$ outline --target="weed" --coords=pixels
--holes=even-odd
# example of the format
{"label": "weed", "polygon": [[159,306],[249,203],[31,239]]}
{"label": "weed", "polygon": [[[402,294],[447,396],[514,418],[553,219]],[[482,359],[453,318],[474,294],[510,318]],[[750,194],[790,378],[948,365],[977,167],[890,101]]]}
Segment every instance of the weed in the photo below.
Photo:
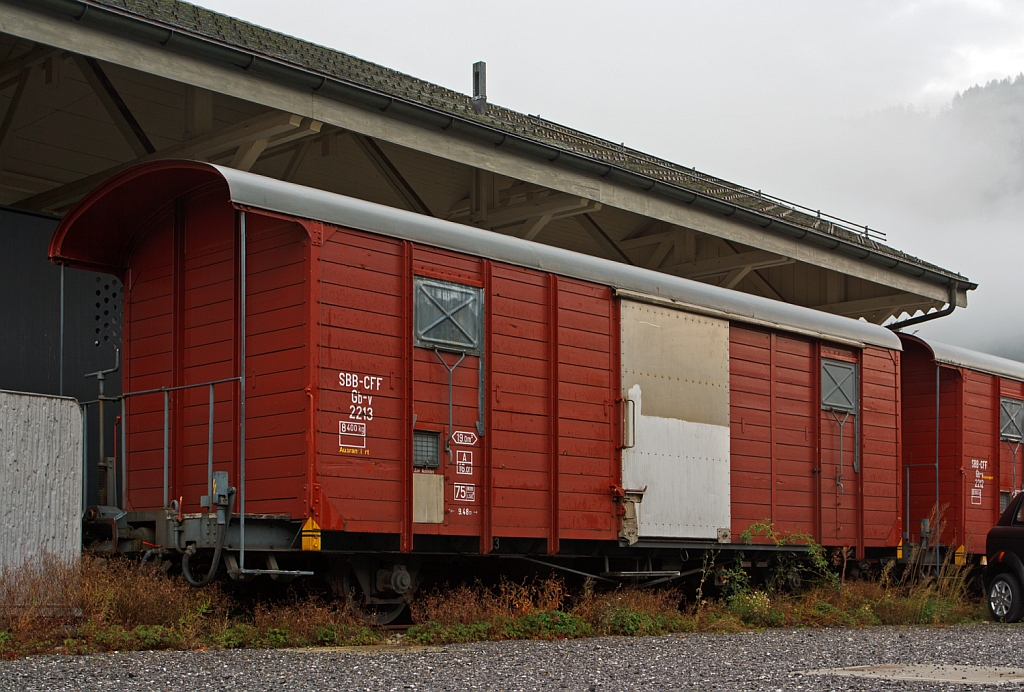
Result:
{"label": "weed", "polygon": [[247,648],[254,648],[257,644],[259,637],[259,632],[253,625],[243,622],[239,622],[227,626],[213,636],[213,642],[220,648],[226,649]]}
{"label": "weed", "polygon": [[727,599],[728,610],[739,617],[743,623],[756,627],[779,627],[786,623],[786,615],[773,604],[772,600],[764,591],[747,591],[734,594]]}
{"label": "weed", "polygon": [[[740,536],[749,542],[756,538],[780,545],[795,541],[808,545],[807,558],[799,562],[791,553],[773,557],[773,576],[755,585],[742,567],[742,557],[730,565],[718,564],[718,553],[705,553],[695,603],[686,606],[679,590],[624,587],[602,592],[588,579],[579,591],[570,592],[558,577],[515,582],[505,579],[490,589],[477,582],[419,594],[410,605],[415,625],[406,633],[406,642],[428,644],[510,639],[554,639],[593,636],[636,636],[698,631],[733,632],[762,627],[860,627],[876,625],[947,624],[981,619],[983,607],[969,596],[970,566],[955,564],[951,552],[939,567],[933,564],[934,554],[914,553],[902,573],[894,562],[883,565],[876,581],[843,581],[840,576],[850,553],[840,549],[831,555],[804,535],[778,533],[768,522],[760,522]],[[292,593],[282,602],[239,607],[216,584],[197,590],[159,570],[118,559],[67,563],[45,556],[19,570],[0,573],[0,659],[50,652],[81,653],[110,650],[220,648],[227,649],[381,643],[384,634],[340,605]],[[809,586],[799,594],[787,594],[781,577],[794,569],[810,575]],[[704,589],[711,574],[726,578],[723,600],[709,600]]]}
{"label": "weed", "polygon": [[195,590],[179,577],[169,577],[161,570],[121,559],[97,560],[86,558],[72,564],[45,555],[16,570],[8,570],[0,575],[0,657],[8,658],[46,652],[85,653],[108,650],[268,647],[301,646],[324,644],[365,644],[384,640],[382,634],[355,617],[346,609],[327,605],[314,598],[300,600],[293,595],[289,601],[276,607],[258,604],[249,612],[241,612],[216,584]]}
{"label": "weed", "polygon": [[685,630],[684,617],[680,610],[682,596],[678,591],[629,588],[621,588],[609,593],[586,595],[577,602],[571,612],[581,617],[590,624],[595,633],[603,635],[656,635]]}

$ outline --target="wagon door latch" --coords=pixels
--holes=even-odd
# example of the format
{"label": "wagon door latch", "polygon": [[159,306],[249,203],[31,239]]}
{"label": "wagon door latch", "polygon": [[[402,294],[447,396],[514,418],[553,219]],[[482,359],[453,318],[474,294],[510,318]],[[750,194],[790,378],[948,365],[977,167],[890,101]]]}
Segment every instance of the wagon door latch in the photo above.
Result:
{"label": "wagon door latch", "polygon": [[617,504],[617,513],[621,519],[621,525],[619,533],[619,537],[631,545],[635,544],[638,540],[638,519],[637,506],[642,502],[647,486],[641,489],[625,489],[618,486],[611,486],[612,494]]}

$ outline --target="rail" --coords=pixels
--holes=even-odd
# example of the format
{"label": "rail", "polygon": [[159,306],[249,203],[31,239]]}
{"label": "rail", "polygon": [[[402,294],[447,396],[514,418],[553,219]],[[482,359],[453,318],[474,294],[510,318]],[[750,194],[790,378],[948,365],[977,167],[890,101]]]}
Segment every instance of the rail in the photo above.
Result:
{"label": "rail", "polygon": [[[213,464],[215,413],[215,387],[222,384],[239,382],[238,408],[239,510],[239,557],[238,574],[245,575],[271,574],[288,575],[309,575],[313,572],[266,569],[247,570],[245,566],[246,438],[245,430],[246,418],[245,412],[246,322],[247,271],[246,266],[246,215],[243,211],[238,213],[239,225],[239,332],[242,336],[239,340],[239,375],[204,382],[126,392],[118,396],[110,397],[104,395],[103,384],[106,375],[118,370],[120,365],[120,352],[114,368],[91,373],[86,377],[97,377],[99,384],[98,399],[80,404],[87,415],[88,406],[98,403],[100,421],[99,442],[101,459],[105,452],[103,420],[104,403],[110,401],[120,401],[122,410],[120,430],[121,509],[127,512],[127,446],[128,408],[126,404],[129,398],[159,394],[163,394],[163,468],[162,497],[164,509],[170,508],[170,396],[172,392],[208,387],[207,488],[205,507],[213,511]],[[88,425],[84,428],[83,463],[87,469]],[[112,501],[117,502],[116,482]],[[117,455],[115,448],[115,465]]]}
{"label": "rail", "polygon": [[[170,436],[170,392],[206,387],[209,387],[208,416],[207,464],[207,503],[201,506],[209,506],[213,491],[214,412],[215,406],[215,386],[219,384],[244,381],[242,377],[238,376],[198,383],[136,391],[123,394],[124,398],[163,393],[163,504],[165,508],[169,506]],[[127,407],[122,408],[122,435],[127,427]],[[244,453],[245,439],[243,434],[240,440],[240,458]],[[122,455],[126,450],[122,441]],[[122,470],[126,467],[122,460]],[[122,509],[127,509],[126,502]]]}

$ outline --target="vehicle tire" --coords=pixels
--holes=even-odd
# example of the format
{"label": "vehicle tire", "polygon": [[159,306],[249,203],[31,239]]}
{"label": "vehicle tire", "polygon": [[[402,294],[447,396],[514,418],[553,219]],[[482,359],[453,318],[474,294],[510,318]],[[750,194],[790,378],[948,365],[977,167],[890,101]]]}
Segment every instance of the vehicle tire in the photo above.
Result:
{"label": "vehicle tire", "polygon": [[994,620],[998,622],[1014,623],[1020,619],[1024,594],[1021,590],[1021,584],[1017,577],[1010,573],[1000,573],[993,578],[987,590],[987,600],[989,611]]}

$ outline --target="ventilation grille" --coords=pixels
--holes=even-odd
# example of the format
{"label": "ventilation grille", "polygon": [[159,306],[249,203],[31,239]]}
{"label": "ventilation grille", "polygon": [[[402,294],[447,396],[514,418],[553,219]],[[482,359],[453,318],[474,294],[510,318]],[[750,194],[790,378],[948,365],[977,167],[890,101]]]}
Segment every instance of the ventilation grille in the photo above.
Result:
{"label": "ventilation grille", "polygon": [[95,312],[94,345],[98,347],[109,342],[117,343],[121,325],[121,288],[118,280],[112,277],[103,277],[97,276],[95,280]]}
{"label": "ventilation grille", "polygon": [[439,467],[439,443],[440,437],[438,433],[433,432],[415,431],[413,442],[413,466],[420,468],[435,468]]}

